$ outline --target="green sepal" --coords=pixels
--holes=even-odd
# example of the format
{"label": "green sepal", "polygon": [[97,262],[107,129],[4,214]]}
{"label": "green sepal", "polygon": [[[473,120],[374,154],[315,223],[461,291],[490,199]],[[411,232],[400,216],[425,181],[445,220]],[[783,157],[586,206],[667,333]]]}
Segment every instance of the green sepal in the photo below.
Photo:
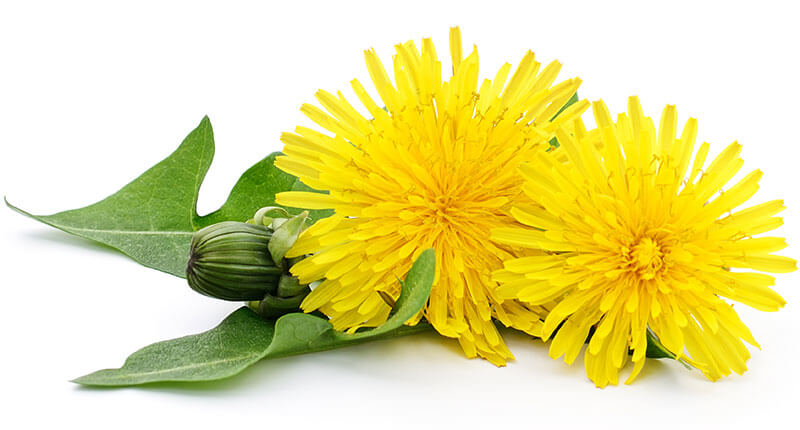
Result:
{"label": "green sepal", "polygon": [[295,277],[290,275],[283,275],[279,280],[277,288],[277,295],[280,297],[290,297],[295,296],[302,293],[308,286],[304,284],[300,284],[299,280]]}
{"label": "green sepal", "polygon": [[269,242],[268,248],[273,260],[276,265],[281,265],[285,255],[294,244],[302,231],[304,230],[306,221],[308,217],[308,211],[304,211],[299,214],[283,222],[275,229]]}
{"label": "green sepal", "polygon": [[647,331],[647,344],[646,357],[649,358],[658,359],[667,358],[672,359],[676,359],[676,355],[671,352],[662,344],[654,333],[648,328]]}
{"label": "green sepal", "polygon": [[280,317],[280,316],[293,313],[298,312],[300,305],[307,294],[298,294],[298,295],[287,297],[281,297],[269,295],[265,296],[258,304],[257,311],[260,316],[267,319]]}

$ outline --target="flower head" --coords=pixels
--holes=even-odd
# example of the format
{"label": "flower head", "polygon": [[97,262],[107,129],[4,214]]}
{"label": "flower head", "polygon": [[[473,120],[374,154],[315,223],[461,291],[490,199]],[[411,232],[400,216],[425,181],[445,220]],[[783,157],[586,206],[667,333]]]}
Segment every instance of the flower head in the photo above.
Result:
{"label": "flower head", "polygon": [[332,135],[301,127],[282,136],[286,156],[277,158],[276,166],[300,178],[307,186],[330,193],[288,192],[277,195],[278,204],[313,209],[334,209],[336,214],[315,224],[304,233],[287,256],[314,254],[291,268],[302,283],[324,279],[301,304],[304,311],[322,310],[337,330],[382,324],[399,294],[397,278],[403,278],[418,255],[431,246],[436,250],[437,274],[424,315],[440,334],[458,339],[468,356],[480,355],[499,365],[512,358],[492,320],[538,335],[541,329],[543,306],[529,306],[513,300],[498,300],[490,273],[502,266],[502,259],[531,253],[493,242],[488,238],[492,228],[518,224],[508,213],[513,200],[520,198],[522,181],[517,165],[547,150],[558,125],[571,120],[588,107],[588,102],[578,102],[556,115],[576,91],[581,81],[574,79],[553,85],[561,65],[556,61],[542,68],[529,51],[509,78],[510,64],[503,65],[493,80],[478,81],[478,51],[463,58],[459,29],[453,28],[450,35],[453,75],[448,81],[442,78],[442,68],[431,39],[423,39],[421,53],[412,41],[395,46],[393,85],[373,49],[365,52],[367,68],[382,102],[375,102],[356,79],[351,82],[354,92],[369,114],[361,114],[341,95],[319,91],[316,98],[327,111],[305,104],[301,111]]}
{"label": "flower head", "polygon": [[568,162],[558,163],[537,153],[531,165],[521,168],[526,179],[523,191],[539,205],[517,205],[512,211],[517,220],[535,229],[501,228],[493,231],[492,238],[507,245],[543,250],[546,255],[509,259],[494,278],[503,284],[497,291],[500,298],[519,300],[532,306],[559,301],[546,318],[541,337],[552,340],[550,355],[573,363],[591,332],[584,360],[587,375],[600,387],[618,382],[618,372],[630,357],[634,365],[629,383],[644,366],[648,337],[662,344],[669,352],[702,370],[711,379],[745,371],[749,353],[742,341],[758,345],[725,297],[764,311],[775,311],[784,305],[784,300],[770,288],[775,278],[760,272],[788,272],[797,269],[795,260],[772,254],[787,246],[781,237],[753,237],[779,227],[783,220],[773,216],[785,207],[777,200],[738,210],[757,190],[762,171],[753,171],[731,186],[722,190],[742,166],[739,143],[732,143],[704,169],[710,145],[703,143],[691,163],[696,134],[696,120],[690,119],[677,139],[675,106],[666,106],[657,131],[651,118],[644,117],[637,97],[629,100],[628,115],[620,115],[615,124],[602,101],[592,105],[598,129],[588,132],[578,120],[573,133],[559,131],[557,135]]}

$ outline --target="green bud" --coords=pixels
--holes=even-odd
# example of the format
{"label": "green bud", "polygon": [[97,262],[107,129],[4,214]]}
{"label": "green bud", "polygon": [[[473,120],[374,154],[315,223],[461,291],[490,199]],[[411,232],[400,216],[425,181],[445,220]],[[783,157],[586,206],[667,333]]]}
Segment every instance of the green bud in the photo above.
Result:
{"label": "green bud", "polygon": [[286,259],[285,255],[305,228],[308,212],[292,217],[283,208],[269,207],[260,209],[248,223],[232,222],[222,222],[205,228],[195,233],[191,245],[190,257],[187,267],[187,279],[191,288],[205,295],[229,301],[250,301],[249,306],[265,318],[274,318],[287,313],[298,311],[300,303],[312,290],[289,273],[289,268],[304,258],[303,256]]}
{"label": "green bud", "polygon": [[268,252],[268,246],[273,234],[267,227],[237,222],[221,222],[202,229],[195,233],[192,240],[189,261],[187,267],[187,279],[191,288],[205,295],[225,300],[236,301],[259,300],[269,293],[277,290],[278,281],[283,273],[283,268],[276,265]]}

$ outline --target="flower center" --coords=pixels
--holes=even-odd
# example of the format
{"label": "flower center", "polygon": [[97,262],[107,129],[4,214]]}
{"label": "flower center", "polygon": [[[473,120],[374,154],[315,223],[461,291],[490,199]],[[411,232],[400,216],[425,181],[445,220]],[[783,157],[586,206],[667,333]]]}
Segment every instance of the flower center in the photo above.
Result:
{"label": "flower center", "polygon": [[440,215],[448,211],[455,203],[455,199],[448,195],[442,195],[436,197],[432,204],[432,205]]}
{"label": "flower center", "polygon": [[658,272],[663,268],[664,264],[663,258],[664,254],[659,243],[649,237],[641,238],[632,249],[630,255],[630,260],[635,270],[641,278],[646,280],[653,279]]}

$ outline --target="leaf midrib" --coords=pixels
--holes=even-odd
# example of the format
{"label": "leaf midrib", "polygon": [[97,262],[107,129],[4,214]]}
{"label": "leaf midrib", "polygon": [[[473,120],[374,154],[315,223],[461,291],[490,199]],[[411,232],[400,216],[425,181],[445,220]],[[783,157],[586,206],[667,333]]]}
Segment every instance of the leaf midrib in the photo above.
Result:
{"label": "leaf midrib", "polygon": [[119,379],[134,379],[139,377],[156,375],[185,370],[206,367],[210,367],[218,364],[227,363],[231,363],[243,361],[247,361],[260,358],[262,354],[258,353],[259,354],[249,354],[238,356],[234,358],[219,359],[212,361],[207,361],[200,363],[174,367],[169,369],[141,372],[133,374],[123,375],[116,377]]}
{"label": "leaf midrib", "polygon": [[13,205],[4,197],[5,204],[13,210],[21,214],[56,228],[67,231],[104,233],[126,235],[134,235],[138,234],[147,235],[171,235],[180,236],[193,235],[194,231],[164,230],[135,230],[101,229],[97,229],[81,227],[74,227],[50,221],[47,216],[36,216],[20,208]]}
{"label": "leaf midrib", "polygon": [[189,231],[160,230],[146,230],[142,231],[128,230],[100,229],[84,228],[79,228],[67,226],[63,226],[63,228],[75,231],[86,232],[109,233],[124,235],[179,235],[183,236],[188,235],[192,236],[193,232]]}

